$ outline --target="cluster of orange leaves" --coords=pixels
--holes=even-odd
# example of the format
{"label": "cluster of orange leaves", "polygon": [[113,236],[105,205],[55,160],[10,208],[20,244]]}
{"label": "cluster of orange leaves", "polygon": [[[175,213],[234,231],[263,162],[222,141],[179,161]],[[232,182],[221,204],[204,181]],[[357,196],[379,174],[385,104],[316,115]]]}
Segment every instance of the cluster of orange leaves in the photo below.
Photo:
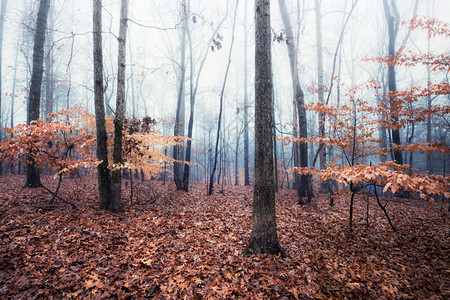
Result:
{"label": "cluster of orange leaves", "polygon": [[[401,190],[419,194],[422,198],[431,199],[431,195],[441,195],[450,196],[447,190],[449,177],[421,174],[406,165],[400,166],[393,162],[383,162],[372,164],[380,156],[388,157],[393,150],[413,153],[422,152],[429,154],[435,152],[450,153],[450,149],[442,143],[427,143],[395,145],[397,144],[382,146],[382,141],[376,137],[379,129],[404,128],[408,123],[425,121],[429,115],[437,113],[444,115],[450,113],[450,105],[436,105],[424,108],[419,106],[414,108],[403,105],[405,102],[416,103],[422,98],[428,95],[443,95],[450,94],[449,84],[428,84],[426,88],[415,87],[408,91],[401,91],[395,92],[395,109],[388,107],[384,101],[372,105],[360,95],[366,95],[366,90],[378,88],[378,84],[372,79],[368,83],[358,86],[349,88],[346,95],[349,99],[348,104],[337,107],[317,102],[304,105],[306,109],[318,113],[325,113],[329,131],[325,136],[315,136],[307,138],[284,137],[279,139],[287,143],[296,142],[327,146],[336,149],[326,169],[320,170],[312,168],[292,168],[295,172],[314,175],[322,181],[331,180],[339,183],[356,185],[375,184],[383,186],[385,193],[388,189],[393,193]],[[400,116],[399,120],[395,124],[392,118],[393,115]],[[387,98],[389,94],[381,96]]]}
{"label": "cluster of orange leaves", "polygon": [[418,29],[426,30],[429,38],[437,36],[442,36],[447,38],[450,37],[450,31],[449,24],[445,22],[441,21],[437,19],[415,16],[411,20],[402,22],[402,25],[407,25],[409,29],[413,30]]}
{"label": "cluster of orange leaves", "polygon": [[79,167],[95,167],[98,163],[93,151],[96,144],[96,137],[89,130],[85,123],[89,121],[89,117],[81,108],[73,108],[69,109],[64,109],[57,113],[48,114],[52,120],[47,122],[42,120],[33,121],[30,125],[24,124],[20,124],[14,127],[4,129],[12,136],[0,143],[0,160],[21,160],[28,161],[32,159],[37,166],[45,166],[53,168],[57,170],[56,174],[69,172]]}
{"label": "cluster of orange leaves", "polygon": [[[422,99],[431,96],[443,96],[450,95],[450,85],[446,82],[435,83],[427,82],[425,86],[414,86],[407,90],[400,90],[383,94],[378,93],[382,86],[372,78],[363,85],[348,87],[345,96],[349,103],[338,107],[321,103],[311,103],[305,105],[306,110],[326,115],[327,128],[331,128],[325,135],[299,139],[292,137],[285,137],[281,139],[286,143],[297,142],[333,147],[335,150],[326,169],[322,170],[307,168],[293,168],[294,171],[304,174],[313,174],[322,180],[333,180],[340,183],[357,185],[368,184],[376,184],[384,186],[384,191],[390,190],[394,193],[400,190],[404,190],[419,194],[423,198],[431,199],[431,194],[450,196],[447,190],[449,177],[420,174],[407,165],[400,166],[392,162],[382,162],[375,164],[379,157],[387,157],[394,151],[399,151],[412,153],[419,152],[430,154],[434,152],[450,153],[450,149],[442,143],[427,143],[395,145],[384,145],[382,141],[375,137],[379,130],[390,130],[401,129],[415,122],[423,122],[434,115],[439,115],[444,117],[450,113],[450,104],[438,104],[426,106],[417,103]],[[450,57],[448,53],[441,54],[404,52],[402,46],[394,57],[388,56],[372,58],[365,58],[364,61],[371,61],[390,66],[399,65],[410,67],[420,64],[429,66],[431,72],[450,72]],[[428,19],[416,17],[409,21],[401,22],[411,30],[418,29],[426,30],[429,38],[440,36],[446,38],[450,38],[450,31],[447,23],[433,19]],[[374,104],[369,103],[367,94],[382,100]],[[341,81],[340,86],[345,86]],[[340,81],[339,77],[334,80]]]}
{"label": "cluster of orange leaves", "polygon": [[[81,108],[72,107],[68,109],[64,109],[57,113],[47,115],[52,120],[47,122],[42,120],[33,121],[30,125],[20,124],[12,128],[5,128],[6,132],[12,136],[0,143],[0,160],[21,160],[28,161],[32,159],[37,166],[46,166],[56,170],[56,175],[72,171],[79,167],[90,168],[95,167],[100,163],[95,156],[96,143],[95,124],[95,116],[89,114]],[[165,136],[149,127],[145,130],[132,131],[124,125],[124,148],[132,141],[133,145],[131,151],[125,151],[124,163],[120,165],[111,165],[112,169],[116,168],[141,169],[149,176],[153,176],[165,170],[165,166],[172,164],[174,160],[162,152],[163,149],[174,145],[183,144],[184,140],[179,137]],[[109,161],[112,161],[112,151],[114,126],[112,117],[107,117],[107,127],[109,154]]]}

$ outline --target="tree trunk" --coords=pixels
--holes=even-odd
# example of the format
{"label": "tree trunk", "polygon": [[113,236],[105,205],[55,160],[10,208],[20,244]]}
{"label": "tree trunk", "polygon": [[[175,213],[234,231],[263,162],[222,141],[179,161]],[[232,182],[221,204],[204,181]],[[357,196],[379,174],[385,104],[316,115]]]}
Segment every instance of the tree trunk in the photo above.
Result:
{"label": "tree trunk", "polygon": [[[236,186],[239,185],[239,169],[238,171],[239,165],[239,143],[240,137],[239,133],[238,122],[236,122],[235,125],[235,135],[236,139],[235,150],[235,170],[234,168],[235,174],[235,184]],[[238,98],[237,96],[236,99],[236,107],[239,107]]]}
{"label": "tree trunk", "polygon": [[133,60],[132,45],[130,37],[130,30],[128,27],[128,36],[129,56],[130,62],[129,64],[131,73],[130,75],[131,91],[132,117],[136,119],[136,107],[139,103],[138,102],[139,98],[136,99],[135,94],[134,75],[134,65]]}
{"label": "tree trunk", "polygon": [[97,145],[97,159],[102,162],[97,166],[98,175],[99,204],[101,209],[109,209],[111,198],[110,173],[108,166],[107,143],[107,137],[105,115],[104,93],[103,78],[102,29],[102,0],[94,0],[93,7],[93,51],[94,73],[94,96],[96,123]]}
{"label": "tree trunk", "polygon": [[[388,27],[388,34],[389,38],[388,45],[388,55],[392,61],[395,57],[395,46],[399,25],[395,23],[400,21],[393,16],[392,17],[390,7],[387,0],[383,0],[385,15]],[[397,105],[393,96],[392,93],[396,91],[396,73],[394,64],[390,64],[388,67],[388,78],[389,100],[392,121],[394,126],[398,124],[398,117],[396,112],[397,108]],[[400,134],[400,130],[397,128],[391,130],[392,138],[392,143],[397,145],[401,145]],[[403,164],[402,152],[398,150],[394,150],[394,160],[399,164]],[[397,11],[395,0],[391,0],[391,5],[394,12],[398,12]]]}
{"label": "tree trunk", "polygon": [[[10,121],[10,128],[14,127],[14,118],[15,102],[16,94],[15,96],[16,90],[17,68],[18,67],[14,67],[13,77],[12,88],[11,100],[10,111],[11,116]],[[18,34],[16,47],[17,51],[15,51],[14,66],[17,66],[19,50],[20,36],[20,31]],[[11,133],[10,137],[13,137],[13,133]]]}
{"label": "tree trunk", "polygon": [[53,70],[53,43],[54,37],[53,33],[54,19],[53,15],[55,11],[51,8],[49,12],[49,23],[50,21],[47,37],[47,55],[45,58],[45,88],[46,92],[45,107],[45,112],[44,116],[46,121],[50,121],[50,118],[48,118],[48,114],[53,112],[54,101],[53,96],[54,89]]}
{"label": "tree trunk", "polygon": [[125,109],[124,110],[125,96],[125,90],[126,46],[126,39],[128,15],[128,0],[121,0],[121,9],[120,24],[118,42],[118,61],[117,92],[116,107],[114,123],[114,143],[113,158],[114,168],[112,172],[111,182],[112,198],[110,209],[115,212],[123,210],[122,206],[121,191],[121,169],[117,167],[122,165],[123,161],[122,154],[122,148],[123,128]]}
{"label": "tree trunk", "polygon": [[[38,120],[40,115],[40,101],[43,70],[45,35],[50,0],[40,0],[39,10],[37,18],[33,52],[33,62],[32,75],[29,95],[28,99],[27,122],[28,125],[33,121]],[[27,175],[25,186],[31,188],[35,188],[41,186],[39,170],[36,166],[34,161],[31,157],[28,164]]]}
{"label": "tree trunk", "polygon": [[[183,26],[181,34],[181,46],[180,69],[178,93],[176,114],[175,118],[174,131],[174,136],[184,136],[185,112],[185,84],[186,62],[185,55],[186,57],[186,36],[188,29],[188,14],[189,8],[186,4],[185,0],[181,2]],[[173,157],[175,161],[173,166],[174,176],[174,181],[176,185],[177,190],[183,189],[183,164],[176,161],[183,160],[184,152],[184,145],[175,145],[173,148]]]}
{"label": "tree trunk", "polygon": [[[6,8],[7,0],[2,0],[1,2],[0,23],[0,128],[3,127],[2,110],[2,97],[3,93],[2,86],[2,73],[3,45],[3,38],[4,20]],[[3,130],[0,129],[0,143],[3,139]],[[0,176],[3,172],[3,170],[2,161],[0,161]],[[14,66],[15,69],[18,66]]]}
{"label": "tree trunk", "polygon": [[[290,62],[291,75],[293,88],[293,95],[294,103],[296,107],[298,116],[299,134],[299,138],[307,138],[307,126],[306,111],[304,107],[304,94],[299,82],[296,51],[297,51],[294,39],[293,32],[288,12],[286,7],[285,0],[278,0],[280,11],[285,29],[286,35],[286,42],[288,49],[288,54]],[[299,147],[300,151],[299,156],[299,161],[300,160],[296,166],[304,167],[304,168],[308,167],[308,147],[307,143],[300,143]],[[299,202],[302,203],[301,197],[307,196],[307,190],[309,179],[309,175],[302,175],[300,178],[300,186],[298,190],[299,194]]]}
{"label": "tree trunk", "polygon": [[[190,113],[188,127],[188,138],[192,138],[193,134],[194,112],[197,91],[199,84],[200,75],[201,75],[204,64],[210,51],[210,46],[213,40],[216,36],[218,31],[221,27],[226,19],[228,14],[228,4],[227,9],[225,14],[222,20],[221,20],[211,36],[206,48],[205,49],[204,55],[199,68],[196,75],[195,88],[193,84],[194,73],[193,58],[194,52],[192,46],[192,42],[191,35],[189,30],[187,30],[187,34],[188,38],[190,54]],[[183,184],[183,190],[187,192],[189,188],[190,167],[188,163],[184,165]],[[191,156],[192,140],[188,140],[186,149],[185,158],[186,163],[191,161]]]}
{"label": "tree trunk", "polygon": [[[320,5],[319,0],[315,0],[315,6],[316,28],[316,46],[318,65],[317,64],[318,78],[318,98],[320,103],[324,104],[324,91],[323,68],[322,41],[321,26],[321,16]],[[326,167],[326,147],[323,143],[318,147],[320,147],[319,160],[320,166],[320,170],[324,170]],[[324,138],[325,134],[325,113],[321,112],[319,114],[319,136]],[[319,191],[325,194],[328,190],[328,187],[326,181],[321,181]]]}
{"label": "tree trunk", "polygon": [[[431,144],[432,140],[432,130],[431,115],[427,115],[426,132],[426,142]],[[426,171],[431,174],[432,172],[432,157],[431,153],[427,153],[426,156]],[[431,72],[430,67],[427,63],[426,67],[427,71],[427,82],[431,82]],[[430,94],[426,97],[428,109],[429,108],[430,110],[432,103],[432,99]],[[428,45],[427,43],[428,53],[430,53],[430,39],[428,39]]]}
{"label": "tree trunk", "polygon": [[[272,131],[273,135],[274,163],[274,168],[275,192],[278,192],[279,181],[278,178],[278,161],[277,140],[276,128],[275,123],[276,125],[275,118],[275,94],[273,89],[272,94],[272,103],[271,103],[273,126]],[[273,85],[273,76],[272,78],[272,87]]]}
{"label": "tree trunk", "polygon": [[239,0],[236,0],[236,5],[234,14],[232,34],[231,43],[228,56],[228,61],[224,79],[222,88],[220,96],[219,117],[218,122],[218,127],[217,131],[215,149],[215,153],[213,167],[210,178],[208,193],[208,195],[212,195],[213,189],[213,184],[214,180],[213,180],[215,173],[217,163],[217,159],[219,148],[219,144],[221,125],[222,120],[223,104],[223,99],[225,91],[229,70],[231,64],[231,60],[235,36],[234,34],[237,14],[237,10],[239,2]]}
{"label": "tree trunk", "polygon": [[251,254],[256,253],[264,253],[275,254],[283,252],[278,241],[276,221],[274,180],[273,155],[272,116],[271,108],[272,104],[271,43],[270,10],[270,0],[256,0],[255,5],[255,180],[253,200],[253,210],[252,233],[247,247],[245,253]]}
{"label": "tree trunk", "polygon": [[244,106],[243,119],[244,125],[243,123],[244,135],[244,185],[246,186],[250,185],[249,172],[249,142],[248,119],[248,55],[247,51],[248,47],[248,42],[247,19],[247,1],[245,1],[244,8]]}

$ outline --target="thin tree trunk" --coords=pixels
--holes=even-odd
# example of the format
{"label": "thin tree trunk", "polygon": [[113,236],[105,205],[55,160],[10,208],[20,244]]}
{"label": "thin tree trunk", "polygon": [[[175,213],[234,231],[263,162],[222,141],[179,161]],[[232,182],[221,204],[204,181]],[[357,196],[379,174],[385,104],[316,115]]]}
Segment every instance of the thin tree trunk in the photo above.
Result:
{"label": "thin tree trunk", "polygon": [[[292,27],[286,5],[285,0],[278,0],[280,11],[286,34],[286,42],[288,49],[288,54],[290,62],[291,75],[293,88],[293,96],[294,106],[297,110],[299,130],[299,138],[307,138],[307,126],[306,111],[304,107],[304,94],[299,82],[297,58],[297,50],[294,39]],[[308,147],[307,143],[300,143],[299,147],[299,160],[295,159],[295,166],[304,168],[308,167]],[[302,196],[303,197],[307,195],[307,191],[309,179],[309,175],[300,175],[300,185],[298,189],[299,204],[303,204]],[[294,147],[294,154],[297,151]]]}
{"label": "thin tree trunk", "polygon": [[244,109],[243,115],[244,137],[244,185],[246,186],[250,185],[249,172],[249,142],[248,119],[248,51],[248,41],[247,18],[247,2],[249,1],[245,1],[244,8],[244,105],[243,109]]}
{"label": "thin tree trunk", "polygon": [[54,37],[53,33],[54,19],[54,10],[52,7],[49,12],[49,29],[47,29],[48,33],[47,40],[47,54],[45,60],[45,65],[46,69],[45,73],[46,79],[45,87],[46,91],[45,112],[44,116],[46,121],[50,121],[50,118],[48,118],[48,114],[53,112],[53,106],[54,101],[53,96],[54,89],[53,70],[53,43]]}
{"label": "thin tree trunk", "polygon": [[[134,70],[133,59],[131,42],[130,37],[130,33],[128,35],[129,56],[130,62],[130,68],[131,72],[130,76],[131,88],[131,92],[132,112],[132,117],[135,118],[136,116],[136,107],[138,103],[137,103],[135,95],[134,75]],[[128,32],[130,32],[130,31],[128,28]]]}
{"label": "thin tree trunk", "polygon": [[[210,47],[205,48],[205,52],[199,68],[197,72],[196,82],[194,88],[193,81],[193,76],[194,72],[193,67],[193,58],[194,52],[193,52],[191,35],[189,29],[187,33],[188,38],[190,53],[190,114],[188,126],[188,138],[192,138],[193,133],[194,113],[195,103],[197,91],[199,84],[200,75],[201,75],[204,64],[210,51]],[[183,190],[187,192],[189,188],[190,167],[189,163],[184,165],[183,184]],[[212,43],[213,40],[216,36],[218,31],[226,20],[228,13],[228,4],[227,9],[223,19],[221,20],[211,36],[208,45]],[[186,163],[191,161],[191,156],[192,140],[188,140],[186,149],[185,158]]]}
{"label": "thin tree trunk", "polygon": [[[315,6],[316,28],[316,49],[318,65],[317,64],[318,78],[318,98],[320,103],[324,105],[324,90],[323,67],[322,42],[321,25],[321,13],[319,0],[315,0]],[[319,145],[320,149],[319,158],[320,170],[324,170],[326,167],[326,153],[327,149],[326,145]],[[325,134],[325,113],[320,111],[319,116],[319,136],[324,138]],[[321,181],[319,191],[323,193],[328,192],[328,186],[326,181]]]}
{"label": "thin tree trunk", "polygon": [[[17,71],[18,68],[16,67],[17,65],[19,50],[19,42],[20,34],[19,32],[17,39],[17,44],[15,53],[14,64],[13,80],[12,85],[11,104],[10,106],[11,110],[10,128],[14,127],[14,117],[15,111],[14,113],[15,102],[16,94],[15,96],[16,91],[16,87]],[[11,133],[10,137],[13,137],[13,133]]]}
{"label": "thin tree trunk", "polygon": [[[391,9],[387,1],[388,0],[383,0],[386,22],[387,20],[389,41],[388,42],[388,54],[392,61],[395,57],[395,45],[396,39],[398,32],[398,24],[395,23],[400,21],[393,16],[392,17],[390,10]],[[398,117],[396,113],[397,107],[394,96],[392,95],[396,90],[396,73],[394,64],[389,64],[388,69],[388,78],[389,100],[391,114],[390,118],[391,118],[393,122],[393,126],[397,125],[399,121]],[[400,135],[400,131],[397,127],[393,129],[391,129],[392,143],[397,145],[401,145]],[[394,160],[399,164],[403,164],[403,160],[401,151],[394,149]],[[394,11],[397,11],[395,0],[391,0],[391,5]]]}
{"label": "thin tree trunk", "polygon": [[[33,53],[33,63],[31,83],[28,100],[27,121],[27,125],[40,118],[40,106],[41,90],[43,71],[45,35],[50,0],[41,0],[40,2],[35,33]],[[35,161],[31,156],[28,164],[27,175],[25,186],[31,188],[36,188],[41,186],[40,176],[38,167],[35,165]]]}
{"label": "thin tree trunk", "polygon": [[114,123],[114,145],[113,158],[114,168],[112,172],[111,182],[112,196],[112,201],[110,207],[111,210],[116,212],[123,210],[122,206],[121,189],[121,169],[119,168],[122,164],[123,160],[122,155],[122,148],[123,128],[125,109],[124,111],[125,95],[125,90],[126,46],[126,39],[128,15],[128,0],[121,0],[121,9],[120,24],[118,42],[118,61],[117,92],[116,107]]}
{"label": "thin tree trunk", "polygon": [[[426,139],[427,143],[431,143],[432,141],[432,130],[431,115],[427,115],[426,132]],[[432,157],[431,153],[427,153],[426,156],[426,170],[428,173],[432,173]],[[431,74],[430,67],[427,63],[426,67],[427,71],[427,82],[431,82]],[[432,100],[431,95],[426,96],[427,101],[427,105],[430,110],[432,104]],[[430,39],[428,39],[428,45],[427,43],[428,53],[430,53]]]}
{"label": "thin tree trunk", "polygon": [[228,56],[228,61],[224,79],[220,97],[219,115],[217,132],[215,148],[215,153],[213,167],[210,177],[209,189],[208,190],[208,195],[212,195],[213,191],[213,184],[214,180],[213,180],[215,173],[217,163],[217,159],[219,148],[218,149],[219,143],[221,126],[223,109],[223,99],[225,91],[229,70],[231,64],[231,60],[233,48],[235,37],[235,27],[237,14],[237,10],[239,2],[239,0],[236,0],[235,12],[234,13],[233,25],[231,43]]}
{"label": "thin tree trunk", "polygon": [[98,175],[97,173],[99,196],[99,205],[101,209],[108,209],[110,206],[111,198],[110,173],[108,166],[107,143],[107,138],[105,114],[104,92],[103,77],[103,62],[102,39],[102,0],[94,0],[93,5],[93,51],[94,73],[94,96],[96,123],[97,145],[97,159],[102,162],[97,167]]}
{"label": "thin tree trunk", "polygon": [[[239,185],[239,175],[238,171],[239,165],[239,143],[240,137],[239,133],[238,122],[235,122],[235,135],[236,139],[235,150],[235,184],[236,186]],[[236,99],[236,107],[239,107],[238,98],[237,96]]]}
{"label": "thin tree trunk", "polygon": [[[185,84],[186,62],[185,55],[186,57],[186,36],[189,29],[188,16],[189,6],[187,6],[186,1],[184,0],[181,2],[183,26],[181,34],[181,48],[180,67],[179,84],[177,101],[177,105],[174,128],[174,136],[184,136],[185,112]],[[182,163],[178,162],[178,161],[183,159],[184,151],[184,145],[175,145],[173,148],[173,157],[175,161],[173,165],[174,176],[174,180],[177,190],[183,189],[183,169]]]}
{"label": "thin tree trunk", "polygon": [[270,0],[256,0],[255,5],[255,180],[253,200],[253,209],[252,232],[248,245],[244,252],[248,254],[259,253],[267,253],[272,254],[283,253],[278,240],[276,220],[274,180],[273,155],[273,143],[272,128],[273,122],[271,108],[272,104],[271,41],[270,12]]}
{"label": "thin tree trunk", "polygon": [[[7,0],[3,0],[1,1],[0,22],[0,128],[3,127],[2,118],[2,97],[3,93],[2,86],[2,71],[3,49],[3,37],[4,21],[7,2]],[[3,172],[3,168],[2,161],[0,161],[0,176]],[[3,130],[0,129],[0,143],[3,139]],[[13,68],[17,68],[16,64]]]}
{"label": "thin tree trunk", "polygon": [[[278,187],[279,183],[278,176],[278,164],[277,159],[278,161],[277,141],[276,127],[275,124],[276,124],[275,119],[275,94],[273,89],[272,94],[272,119],[274,124],[272,130],[273,134],[273,138],[274,158],[274,168],[275,192],[278,192]],[[272,78],[272,87],[273,85],[273,76]]]}

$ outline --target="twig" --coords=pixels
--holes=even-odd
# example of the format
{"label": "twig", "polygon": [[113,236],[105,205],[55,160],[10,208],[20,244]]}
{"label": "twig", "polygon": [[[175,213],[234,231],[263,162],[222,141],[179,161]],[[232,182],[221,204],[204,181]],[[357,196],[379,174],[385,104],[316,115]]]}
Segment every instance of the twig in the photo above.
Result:
{"label": "twig", "polygon": [[74,208],[75,208],[76,210],[77,206],[70,202],[64,199],[53,192],[42,184],[41,185],[42,187],[54,196],[59,199],[63,202],[70,205]]}
{"label": "twig", "polygon": [[378,204],[383,211],[391,227],[394,232],[398,232],[397,231],[393,225],[388,214],[386,209],[385,208],[381,203],[378,196],[376,183],[375,182],[373,183],[374,187],[374,193],[376,197],[377,201]]}

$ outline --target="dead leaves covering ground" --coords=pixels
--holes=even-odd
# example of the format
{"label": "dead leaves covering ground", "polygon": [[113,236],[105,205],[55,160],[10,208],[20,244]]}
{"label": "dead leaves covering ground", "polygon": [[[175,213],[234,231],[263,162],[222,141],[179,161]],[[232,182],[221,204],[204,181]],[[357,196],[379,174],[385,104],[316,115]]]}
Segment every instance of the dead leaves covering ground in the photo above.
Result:
{"label": "dead leaves covering ground", "polygon": [[[355,231],[352,235],[347,231],[348,215],[348,199],[338,199],[336,208],[330,208],[325,197],[317,197],[311,205],[297,206],[293,191],[282,190],[277,195],[278,232],[282,246],[286,249],[289,257],[267,256],[241,256],[251,230],[251,189],[242,187],[226,187],[225,191],[206,198],[204,185],[195,185],[189,194],[173,191],[173,186],[162,186],[160,182],[148,181],[139,187],[137,200],[122,213],[115,214],[97,209],[95,178],[66,179],[60,195],[76,204],[80,209],[75,210],[60,202],[57,208],[46,210],[44,205],[49,196],[44,190],[23,189],[24,178],[20,176],[1,176],[0,181],[0,298],[73,298],[140,298],[233,299],[237,298],[264,299],[441,299],[449,297],[449,234],[448,217],[439,212],[439,205],[421,201],[395,199],[387,206],[399,234],[393,233],[372,198],[370,206],[370,227],[366,231],[365,218],[366,201],[356,200]],[[51,186],[51,177],[43,181]]]}

